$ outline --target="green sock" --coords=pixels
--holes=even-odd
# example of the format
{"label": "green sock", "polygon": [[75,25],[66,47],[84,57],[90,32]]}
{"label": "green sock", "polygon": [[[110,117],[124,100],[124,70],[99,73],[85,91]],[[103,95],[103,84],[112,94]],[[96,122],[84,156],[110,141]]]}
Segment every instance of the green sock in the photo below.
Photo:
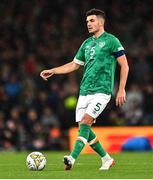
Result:
{"label": "green sock", "polygon": [[[102,157],[104,157],[106,154],[105,150],[102,148],[102,146],[99,141],[96,141],[96,143],[90,145],[92,149],[96,152]],[[95,140],[96,136],[94,132],[90,129],[90,134],[88,140],[89,144],[94,138]]]}
{"label": "green sock", "polygon": [[76,140],[74,146],[73,150],[70,155],[75,159],[77,158],[84,147],[89,137],[90,129],[91,127],[89,125],[85,124],[81,124],[80,127],[78,137],[80,137],[80,139]]}

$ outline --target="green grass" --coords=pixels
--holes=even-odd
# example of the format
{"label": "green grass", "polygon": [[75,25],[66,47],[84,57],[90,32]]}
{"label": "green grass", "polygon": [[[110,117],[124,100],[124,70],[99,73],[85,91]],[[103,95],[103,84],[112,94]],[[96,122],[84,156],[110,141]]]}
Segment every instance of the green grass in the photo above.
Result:
{"label": "green grass", "polygon": [[111,155],[116,159],[116,165],[108,171],[99,171],[99,169],[101,162],[97,155],[80,155],[77,161],[73,170],[71,171],[63,171],[63,164],[62,159],[66,152],[45,152],[47,159],[47,165],[43,171],[29,171],[25,164],[25,160],[28,153],[26,152],[0,152],[0,179],[108,179],[136,179],[134,178],[141,179],[153,179],[153,153],[125,153],[115,154]]}

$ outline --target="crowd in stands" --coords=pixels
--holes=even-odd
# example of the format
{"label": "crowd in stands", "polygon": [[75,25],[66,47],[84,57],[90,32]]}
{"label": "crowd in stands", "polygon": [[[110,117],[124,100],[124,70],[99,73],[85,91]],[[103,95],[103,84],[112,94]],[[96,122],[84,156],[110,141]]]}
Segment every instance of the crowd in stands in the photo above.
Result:
{"label": "crowd in stands", "polygon": [[92,8],[98,8],[106,11],[106,31],[114,34],[120,39],[125,49],[130,69],[129,77],[127,85],[127,103],[121,108],[115,106],[115,95],[118,86],[119,70],[119,66],[117,69],[114,94],[109,104],[97,121],[96,126],[126,126],[153,125],[153,73],[152,69],[153,65],[153,18],[152,14],[153,8],[150,4],[151,0],[146,1],[144,0],[118,0],[114,1],[110,0],[94,1],[90,0],[86,1],[78,0],[58,0],[54,1],[46,0],[28,0],[24,1],[18,0],[5,0],[0,3],[0,101],[0,149],[15,149],[19,150],[26,149],[30,150],[33,149],[38,150],[45,149],[54,150],[67,149],[68,145],[68,129],[73,126],[78,126],[75,122],[75,108],[77,101],[79,90],[79,85],[82,74],[81,68],[76,72],[70,74],[54,76],[47,81],[43,81],[39,75],[41,70],[50,68],[64,64],[71,61],[84,39],[88,37],[86,22],[85,12]]}

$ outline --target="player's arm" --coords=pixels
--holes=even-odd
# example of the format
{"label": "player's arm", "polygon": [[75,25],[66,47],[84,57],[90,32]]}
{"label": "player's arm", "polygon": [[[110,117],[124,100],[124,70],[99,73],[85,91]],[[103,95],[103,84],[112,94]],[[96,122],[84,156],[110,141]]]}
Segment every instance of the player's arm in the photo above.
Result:
{"label": "player's arm", "polygon": [[40,76],[45,80],[46,80],[50,77],[55,74],[64,74],[72,72],[76,70],[81,66],[73,61],[75,60],[71,61],[70,63],[65,64],[61,66],[46,70],[41,71]]}
{"label": "player's arm", "polygon": [[79,65],[84,65],[85,58],[84,57],[84,45],[85,43],[83,42],[77,53],[75,57],[71,62],[58,67],[42,71],[40,74],[41,77],[45,80],[46,80],[50,77],[55,74],[64,74],[72,72],[76,70],[81,66]]}
{"label": "player's arm", "polygon": [[119,87],[116,98],[116,105],[119,106],[123,105],[126,101],[126,95],[125,88],[127,80],[129,69],[129,68],[126,56],[124,55],[117,57],[117,60],[121,68],[120,71],[120,78]]}

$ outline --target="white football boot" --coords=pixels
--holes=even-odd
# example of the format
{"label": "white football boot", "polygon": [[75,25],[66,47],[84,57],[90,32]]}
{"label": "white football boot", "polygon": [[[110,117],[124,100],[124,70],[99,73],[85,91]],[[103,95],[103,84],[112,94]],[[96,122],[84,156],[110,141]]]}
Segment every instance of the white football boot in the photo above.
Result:
{"label": "white football boot", "polygon": [[64,168],[66,170],[71,170],[73,167],[75,160],[72,156],[68,155],[70,156],[67,155],[65,157],[64,155],[64,160],[63,160],[65,165]]}
{"label": "white football boot", "polygon": [[115,160],[112,158],[107,154],[106,153],[106,157],[105,155],[102,159],[102,165],[99,170],[109,170],[111,166],[112,167],[114,164],[115,166]]}

